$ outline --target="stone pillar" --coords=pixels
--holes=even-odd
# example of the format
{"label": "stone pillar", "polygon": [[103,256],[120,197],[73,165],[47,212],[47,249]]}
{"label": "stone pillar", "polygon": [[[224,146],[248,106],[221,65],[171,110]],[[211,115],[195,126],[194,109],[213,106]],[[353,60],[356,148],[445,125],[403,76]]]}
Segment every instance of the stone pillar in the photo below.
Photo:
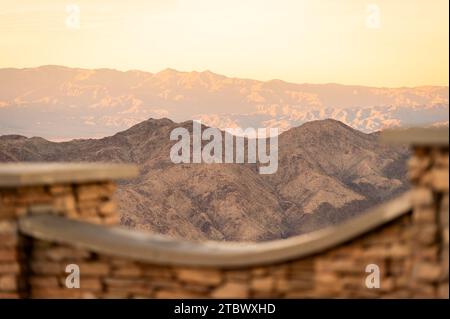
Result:
{"label": "stone pillar", "polygon": [[24,281],[22,277],[24,271],[23,267],[25,263],[22,261],[24,260],[21,239],[19,235],[16,220],[10,216],[6,216],[5,211],[2,207],[1,200],[0,201],[0,299],[5,298],[17,298],[22,297],[21,293],[24,289]]}
{"label": "stone pillar", "polygon": [[411,183],[412,192],[411,196],[412,206],[411,246],[412,254],[411,258],[412,270],[410,281],[410,289],[412,297],[427,298],[448,298],[448,270],[449,266],[448,253],[448,238],[449,234],[448,221],[449,214],[448,203],[449,181],[449,128],[411,128],[410,129],[392,130],[384,131],[381,137],[382,141],[392,144],[409,145],[412,153],[408,165],[408,173]]}
{"label": "stone pillar", "polygon": [[448,298],[448,235],[449,231],[448,224],[448,206],[449,150],[448,145],[423,145],[413,145],[412,150],[413,154],[409,162],[409,176],[412,183],[413,193],[412,197],[413,205],[413,221],[412,238],[414,246],[412,282],[414,294],[418,297],[435,297]]}
{"label": "stone pillar", "polygon": [[136,176],[136,168],[125,165],[86,164],[22,164],[0,164],[0,298],[9,298],[28,297],[28,285],[27,280],[31,249],[30,244],[27,239],[19,234],[18,225],[20,217],[35,214],[55,214],[74,219],[105,225],[119,225],[119,216],[113,196],[116,187],[113,179]]}

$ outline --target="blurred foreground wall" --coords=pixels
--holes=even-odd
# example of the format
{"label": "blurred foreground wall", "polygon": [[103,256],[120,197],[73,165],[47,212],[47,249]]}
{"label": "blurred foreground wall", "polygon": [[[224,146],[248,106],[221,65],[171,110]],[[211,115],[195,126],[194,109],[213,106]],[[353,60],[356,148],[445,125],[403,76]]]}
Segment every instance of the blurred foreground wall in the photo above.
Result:
{"label": "blurred foreground wall", "polygon": [[[133,177],[137,174],[136,168],[124,165],[80,164],[0,164],[0,298],[228,298],[266,297],[297,298],[335,297],[342,298],[407,298],[411,297],[448,298],[448,216],[448,162],[448,130],[415,130],[388,132],[383,136],[384,140],[393,143],[409,143],[412,149],[409,170],[412,187],[411,191],[352,220],[326,229],[280,241],[251,244],[185,242],[152,234],[139,233],[118,227],[119,217],[114,200],[115,180]],[[70,273],[70,265],[76,265],[80,271],[80,288],[67,288],[66,280]]]}

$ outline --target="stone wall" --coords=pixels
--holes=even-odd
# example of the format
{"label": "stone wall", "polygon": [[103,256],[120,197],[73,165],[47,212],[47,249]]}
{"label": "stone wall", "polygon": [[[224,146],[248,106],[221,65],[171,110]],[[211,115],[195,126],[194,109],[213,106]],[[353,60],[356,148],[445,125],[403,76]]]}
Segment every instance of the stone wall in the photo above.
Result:
{"label": "stone wall", "polygon": [[448,223],[449,215],[449,151],[448,145],[444,147],[417,146],[413,148],[413,155],[409,162],[409,174],[413,187],[413,194],[412,198],[413,214],[412,239],[411,243],[414,248],[412,257],[413,269],[411,281],[414,295],[419,297],[436,295],[448,298],[448,288],[449,248],[448,244],[449,238],[449,227]]}
{"label": "stone wall", "polygon": [[[412,297],[435,298],[448,298],[448,163],[448,141],[445,146],[433,145],[427,146],[415,145],[409,167],[412,189],[411,209],[389,222],[348,241],[309,255],[281,262],[248,266],[221,267],[189,266],[144,261],[81,248],[74,243],[64,243],[54,240],[44,240],[25,234],[18,225],[19,219],[32,214],[57,214],[65,217],[108,227],[119,224],[119,216],[113,200],[114,184],[103,178],[93,183],[94,175],[88,181],[43,183],[39,185],[0,186],[0,298],[222,298],[261,298],[265,297],[288,298],[318,298],[325,297],[348,298],[408,298]],[[69,263],[80,266],[81,288],[66,288],[65,281],[67,276],[66,267]],[[380,287],[369,289],[366,285],[366,266],[372,264],[378,266],[380,271]]]}
{"label": "stone wall", "polygon": [[82,220],[87,222],[105,225],[117,225],[119,221],[119,216],[113,196],[116,185],[108,180],[103,182],[72,184],[62,184],[0,188],[0,298],[19,297],[19,293],[25,292],[28,288],[27,278],[24,277],[30,256],[28,240],[19,234],[18,225],[19,218],[30,215],[51,213],[67,217],[71,219]]}
{"label": "stone wall", "polygon": [[[260,298],[272,297],[281,298],[299,298],[334,297],[345,298],[400,297],[404,298],[413,296],[413,292],[410,288],[412,247],[409,246],[411,216],[407,215],[382,228],[369,233],[349,243],[310,257],[270,265],[222,269],[218,267],[187,267],[151,264],[96,253],[46,241],[34,240],[32,244],[29,279],[30,288],[29,293],[32,298],[72,297],[77,298]],[[65,266],[73,263],[79,265],[81,275],[81,289],[65,289]],[[366,275],[365,270],[367,264],[378,264],[381,272],[381,289],[368,289],[365,284]],[[421,297],[439,297],[436,293],[426,292]]]}

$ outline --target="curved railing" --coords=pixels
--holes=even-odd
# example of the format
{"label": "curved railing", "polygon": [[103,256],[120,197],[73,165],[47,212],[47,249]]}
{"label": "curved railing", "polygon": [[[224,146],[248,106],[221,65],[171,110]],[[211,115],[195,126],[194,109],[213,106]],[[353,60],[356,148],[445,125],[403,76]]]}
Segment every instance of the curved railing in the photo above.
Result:
{"label": "curved railing", "polygon": [[25,217],[20,220],[20,229],[22,233],[38,239],[53,241],[78,247],[105,254],[158,264],[163,264],[228,268],[257,265],[268,264],[299,258],[315,254],[338,245],[374,229],[399,217],[411,211],[410,193],[408,192],[396,198],[369,210],[363,214],[345,222],[313,232],[281,240],[260,243],[208,242],[189,242],[158,235],[130,230],[119,227],[107,227],[60,217],[50,214]]}

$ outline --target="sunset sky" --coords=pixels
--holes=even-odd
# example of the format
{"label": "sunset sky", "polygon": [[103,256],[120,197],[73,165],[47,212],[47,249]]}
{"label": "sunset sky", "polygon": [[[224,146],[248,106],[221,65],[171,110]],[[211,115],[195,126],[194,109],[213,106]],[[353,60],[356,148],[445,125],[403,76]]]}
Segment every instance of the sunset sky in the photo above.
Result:
{"label": "sunset sky", "polygon": [[393,87],[427,85],[448,85],[449,29],[448,0],[379,0],[373,1],[351,0],[242,1],[182,0],[151,1],[137,0],[120,1],[106,0],[0,0],[0,67],[32,67],[51,64],[88,68],[112,68],[121,70],[138,69],[155,73],[168,67],[183,71],[208,70],[230,76],[268,80],[275,78],[293,82],[356,84]]}

